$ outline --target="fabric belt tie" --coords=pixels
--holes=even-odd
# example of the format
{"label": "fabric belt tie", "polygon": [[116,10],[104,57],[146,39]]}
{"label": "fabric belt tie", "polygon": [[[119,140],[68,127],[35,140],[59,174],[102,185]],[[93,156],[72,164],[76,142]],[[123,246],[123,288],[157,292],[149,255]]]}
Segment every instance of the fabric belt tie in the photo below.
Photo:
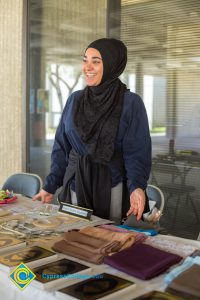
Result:
{"label": "fabric belt tie", "polygon": [[78,206],[87,208],[92,209],[95,215],[104,218],[109,218],[110,205],[111,201],[111,177],[109,168],[107,165],[92,161],[91,155],[86,155],[80,156],[73,148],[69,155],[69,163],[66,170],[63,182],[63,186],[61,191],[58,196],[59,202],[63,202],[67,203],[72,204],[71,199],[71,193],[70,189],[71,185],[73,179],[75,179],[75,189],[77,198],[77,202]]}

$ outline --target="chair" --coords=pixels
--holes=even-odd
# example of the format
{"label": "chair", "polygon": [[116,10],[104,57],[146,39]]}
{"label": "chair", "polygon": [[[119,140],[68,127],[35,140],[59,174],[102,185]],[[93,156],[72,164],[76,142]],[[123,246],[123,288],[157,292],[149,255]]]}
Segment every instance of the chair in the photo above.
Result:
{"label": "chair", "polygon": [[161,218],[164,207],[165,200],[163,192],[162,193],[161,189],[154,185],[148,184],[147,187],[146,192],[149,199],[149,205],[150,211],[146,213],[143,214],[143,217],[144,221],[152,222],[155,223],[159,224],[160,216]]}
{"label": "chair", "polygon": [[[164,199],[164,195],[160,189],[154,185],[150,184],[148,184],[146,191],[147,195],[149,199],[149,205],[150,211],[146,213],[143,214],[143,220],[141,220],[137,221],[135,216],[132,214],[127,218],[123,224],[129,226],[142,229],[150,229],[155,228],[156,225],[159,225],[159,220],[163,210],[165,201]],[[150,222],[152,223],[150,225],[149,221]]]}
{"label": "chair", "polygon": [[7,189],[16,193],[22,194],[24,196],[31,198],[36,194],[39,192],[42,187],[42,180],[38,175],[30,173],[16,173],[7,178],[2,187],[3,191]]}
{"label": "chair", "polygon": [[156,202],[154,206],[155,207],[159,210],[161,214],[162,214],[164,207],[165,200],[164,195],[161,189],[158,187],[154,185],[150,184],[149,183],[146,190],[147,194],[147,195],[149,199],[150,203],[149,204],[151,209],[151,201],[154,202]]}
{"label": "chair", "polygon": [[183,181],[183,176],[179,169],[173,160],[172,159],[158,158],[160,157],[156,158],[153,158],[152,162],[151,183],[155,184],[155,185],[160,187],[162,181],[166,182],[166,180],[172,184],[178,180],[179,181]]}
{"label": "chair", "polygon": [[165,209],[164,214],[168,213],[171,207],[173,211],[173,215],[171,218],[171,229],[175,228],[178,221],[182,217],[183,213],[185,214],[189,210],[188,204],[190,204],[192,209],[193,214],[199,224],[200,218],[196,209],[192,194],[196,191],[196,187],[193,185],[187,184],[186,179],[187,175],[192,167],[185,165],[184,161],[182,164],[176,164],[175,157],[166,159],[159,157],[153,160],[152,183],[156,183],[163,192],[165,196]]}

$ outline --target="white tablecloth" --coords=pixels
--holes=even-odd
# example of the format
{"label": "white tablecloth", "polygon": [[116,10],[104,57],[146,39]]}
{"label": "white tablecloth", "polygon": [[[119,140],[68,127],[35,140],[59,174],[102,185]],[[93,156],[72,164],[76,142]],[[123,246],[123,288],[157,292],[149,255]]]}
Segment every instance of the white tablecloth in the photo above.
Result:
{"label": "white tablecloth", "polygon": [[[51,300],[60,299],[55,295],[55,291],[46,291],[35,287],[33,281],[22,291],[12,282],[6,273],[0,270],[0,300],[47,300],[45,299]],[[129,293],[122,296],[123,300],[128,300],[133,299],[140,295],[152,290],[164,290],[166,286],[163,279],[164,279],[165,273],[150,280],[144,281],[125,274],[114,269],[109,266],[104,264],[100,265],[88,264],[91,268],[90,273],[88,273],[92,275],[99,274],[105,272],[117,275],[117,276],[122,277],[135,282],[136,284],[134,290]],[[169,239],[174,240],[177,242],[183,242],[196,247],[196,248],[200,249],[200,241],[197,241],[186,239],[170,236],[161,236],[165,239]],[[31,205],[35,205],[37,204],[32,204],[31,200],[23,198],[19,205],[23,202],[29,207]],[[65,284],[71,284],[80,281],[80,279],[66,279]],[[58,289],[63,287],[63,284],[57,283],[56,288]],[[80,260],[73,258],[70,259],[74,260],[86,264],[86,263]],[[67,294],[63,299],[68,299]],[[114,295],[112,299],[116,299]],[[66,258],[70,258],[68,255]],[[28,201],[27,203],[23,201]],[[60,256],[63,257],[63,255]]]}

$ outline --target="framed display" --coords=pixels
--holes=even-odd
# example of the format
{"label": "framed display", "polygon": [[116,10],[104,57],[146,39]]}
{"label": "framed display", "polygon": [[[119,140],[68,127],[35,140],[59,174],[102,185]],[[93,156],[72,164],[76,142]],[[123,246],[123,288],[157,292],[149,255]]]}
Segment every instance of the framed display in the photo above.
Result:
{"label": "framed display", "polygon": [[95,276],[85,280],[59,290],[59,293],[64,293],[62,294],[68,295],[81,300],[88,300],[105,299],[109,299],[109,296],[113,295],[114,299],[120,299],[118,298],[121,294],[121,292],[125,292],[128,288],[132,288],[135,287],[135,283],[131,281],[125,279],[111,274],[106,273],[98,274],[98,276]]}

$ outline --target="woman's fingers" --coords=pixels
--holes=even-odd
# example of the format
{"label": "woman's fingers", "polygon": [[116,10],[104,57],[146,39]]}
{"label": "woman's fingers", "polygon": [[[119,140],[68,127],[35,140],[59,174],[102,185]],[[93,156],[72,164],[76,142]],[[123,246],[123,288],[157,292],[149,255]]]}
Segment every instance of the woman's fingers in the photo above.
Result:
{"label": "woman's fingers", "polygon": [[41,201],[44,205],[44,203],[49,203],[51,202],[53,198],[53,194],[51,194],[42,189],[41,191],[32,198],[33,201],[41,199]]}
{"label": "woman's fingers", "polygon": [[131,213],[135,215],[137,218],[137,220],[140,220],[142,216],[144,210],[145,202],[145,195],[143,190],[139,188],[138,188],[131,193],[130,198],[130,208],[128,212],[127,211],[127,216],[131,214]]}
{"label": "woman's fingers", "polygon": [[36,200],[40,199],[40,193],[36,194],[32,199],[33,201],[37,201]]}
{"label": "woman's fingers", "polygon": [[48,194],[48,195],[42,197],[42,201],[43,205],[45,203],[50,203],[52,201],[53,195],[52,194]]}

